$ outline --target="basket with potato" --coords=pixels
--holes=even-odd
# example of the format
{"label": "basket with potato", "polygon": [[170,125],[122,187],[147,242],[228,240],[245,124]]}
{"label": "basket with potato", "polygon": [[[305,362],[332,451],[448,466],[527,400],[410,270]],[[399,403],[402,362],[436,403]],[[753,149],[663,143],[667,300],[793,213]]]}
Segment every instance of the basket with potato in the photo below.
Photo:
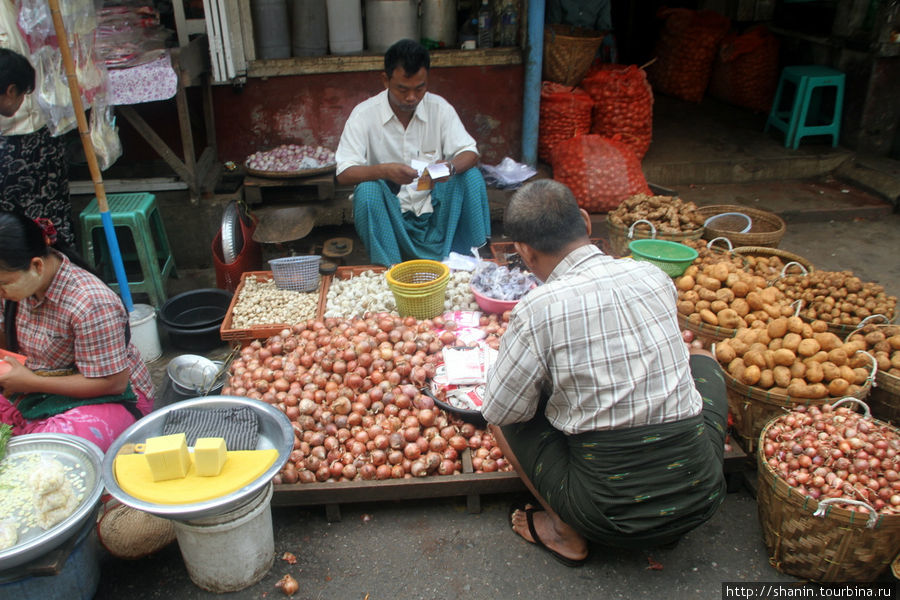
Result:
{"label": "basket with potato", "polygon": [[766,322],[758,319],[748,327],[739,328],[733,337],[715,343],[714,354],[724,370],[730,412],[733,416],[735,432],[749,453],[755,449],[760,431],[773,417],[798,405],[818,404],[846,396],[864,399],[871,389],[878,368],[874,357],[865,351],[865,343],[857,340],[846,342],[828,330],[825,321],[806,322],[796,316],[782,317]]}
{"label": "basket with potato", "polygon": [[[862,341],[865,345],[866,351],[873,355],[878,367],[874,386],[867,401],[876,417],[894,423],[900,423],[900,325],[887,323],[866,322],[847,336],[846,342]],[[876,314],[872,319],[881,317]]]}
{"label": "basket with potato", "polygon": [[609,237],[614,255],[620,257],[629,254],[628,243],[634,239],[644,239],[653,238],[683,243],[688,240],[698,240],[703,234],[703,220],[697,211],[695,202],[685,202],[680,198],[672,196],[652,196],[644,194],[638,194],[626,199],[615,209],[608,214]]}
{"label": "basket with potato", "polygon": [[863,281],[850,271],[816,271],[803,275],[789,274],[775,282],[776,287],[792,300],[802,300],[803,306],[800,315],[805,321],[822,320],[826,322],[829,330],[841,336],[846,336],[859,326],[861,320],[876,314],[884,315],[889,320],[894,320],[897,298],[886,293],[884,287],[876,283]]}
{"label": "basket with potato", "polygon": [[738,328],[748,327],[755,321],[767,322],[772,319],[793,314],[794,310],[782,292],[767,284],[764,277],[752,274],[744,269],[741,258],[731,256],[719,261],[700,265],[692,264],[675,283],[678,293],[677,307],[679,322],[682,328],[690,330],[706,344],[732,337]]}

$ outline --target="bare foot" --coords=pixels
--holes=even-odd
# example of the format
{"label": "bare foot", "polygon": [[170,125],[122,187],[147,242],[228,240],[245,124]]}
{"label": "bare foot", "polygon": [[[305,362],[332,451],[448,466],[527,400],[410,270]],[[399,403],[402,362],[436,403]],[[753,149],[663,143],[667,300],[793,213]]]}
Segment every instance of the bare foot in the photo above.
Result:
{"label": "bare foot", "polygon": [[[572,528],[557,517],[549,515],[545,510],[540,508],[532,514],[534,526],[538,536],[545,546],[565,557],[574,560],[582,560],[588,555],[588,549],[586,540]],[[526,514],[524,510],[515,510],[511,517],[511,525],[514,531],[530,543],[535,543],[528,527]],[[527,504],[525,508],[531,508],[532,504]]]}

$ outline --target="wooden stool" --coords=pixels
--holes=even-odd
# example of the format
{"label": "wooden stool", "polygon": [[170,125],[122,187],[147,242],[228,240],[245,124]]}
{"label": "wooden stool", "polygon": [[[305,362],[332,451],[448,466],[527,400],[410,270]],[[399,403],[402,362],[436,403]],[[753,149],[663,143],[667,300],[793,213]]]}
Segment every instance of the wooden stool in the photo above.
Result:
{"label": "wooden stool", "polygon": [[[132,292],[143,292],[148,294],[153,305],[159,308],[166,301],[165,279],[175,274],[175,265],[164,226],[153,194],[145,193],[125,194],[112,194],[107,197],[110,215],[120,247],[129,287]],[[97,201],[95,197],[80,214],[82,255],[104,278],[113,290],[119,291],[105,237]]]}

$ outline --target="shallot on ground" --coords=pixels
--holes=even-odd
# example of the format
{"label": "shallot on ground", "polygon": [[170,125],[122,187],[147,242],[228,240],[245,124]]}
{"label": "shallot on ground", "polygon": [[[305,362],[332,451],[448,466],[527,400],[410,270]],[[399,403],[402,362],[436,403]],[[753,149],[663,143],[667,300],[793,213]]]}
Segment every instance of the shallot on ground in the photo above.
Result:
{"label": "shallot on ground", "polygon": [[279,146],[267,151],[255,152],[247,157],[246,164],[247,168],[263,171],[294,172],[324,167],[335,163],[334,152],[327,148],[319,146],[287,144]]}

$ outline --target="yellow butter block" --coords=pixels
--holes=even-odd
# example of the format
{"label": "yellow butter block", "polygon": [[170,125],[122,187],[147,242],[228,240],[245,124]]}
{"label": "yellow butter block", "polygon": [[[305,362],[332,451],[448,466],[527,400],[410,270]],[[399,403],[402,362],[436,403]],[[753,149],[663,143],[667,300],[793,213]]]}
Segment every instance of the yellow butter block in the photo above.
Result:
{"label": "yellow butter block", "polygon": [[190,455],[187,447],[185,433],[149,438],[146,441],[144,455],[153,477],[154,481],[159,481],[182,478],[186,476],[191,465]]}
{"label": "yellow butter block", "polygon": [[222,469],[227,458],[227,453],[226,444],[224,438],[218,437],[211,437],[207,438],[198,438],[195,443],[193,452],[195,471],[198,476],[218,476]]}

